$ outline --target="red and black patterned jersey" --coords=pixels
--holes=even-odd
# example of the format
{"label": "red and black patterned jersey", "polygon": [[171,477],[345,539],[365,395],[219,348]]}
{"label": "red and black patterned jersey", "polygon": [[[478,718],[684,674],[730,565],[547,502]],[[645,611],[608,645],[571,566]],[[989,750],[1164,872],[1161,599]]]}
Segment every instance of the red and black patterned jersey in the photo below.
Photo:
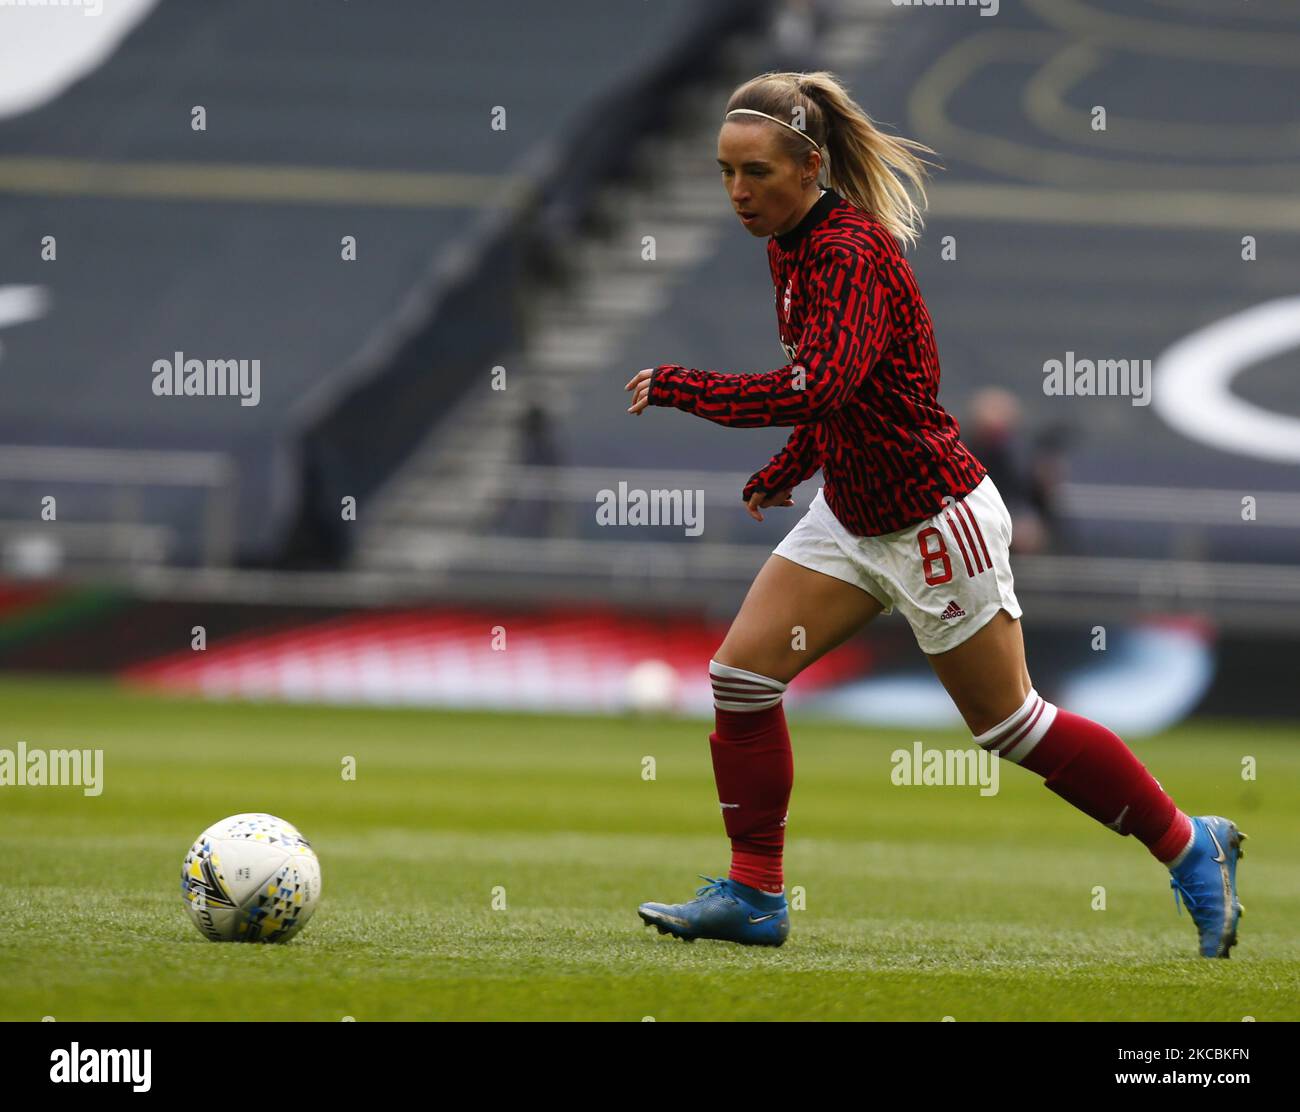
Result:
{"label": "red and black patterned jersey", "polygon": [[822,469],[824,495],[831,510],[848,531],[865,536],[894,533],[942,511],[945,496],[961,499],[985,477],[985,468],[959,439],[959,424],[938,402],[940,368],[930,318],[911,269],[892,235],[875,219],[828,189],[793,230],[768,239],[768,258],[775,289],[779,337],[790,363],[767,373],[720,373],[665,363],[654,368],[648,404],[678,408],[729,427],[795,426],[785,446],[744,486],[743,497],[789,489]]}

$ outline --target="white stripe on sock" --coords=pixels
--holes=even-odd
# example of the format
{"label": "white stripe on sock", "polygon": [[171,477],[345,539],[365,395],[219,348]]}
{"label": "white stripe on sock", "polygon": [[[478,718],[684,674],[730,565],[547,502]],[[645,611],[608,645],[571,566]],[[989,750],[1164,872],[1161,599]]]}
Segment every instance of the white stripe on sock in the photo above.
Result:
{"label": "white stripe on sock", "polygon": [[1032,688],[1022,705],[1002,722],[974,738],[975,743],[983,748],[997,753],[1004,759],[1019,764],[1029,755],[1050,728],[1056,716],[1058,708],[1044,699]]}
{"label": "white stripe on sock", "polygon": [[710,664],[710,676],[714,694],[715,708],[733,711],[753,711],[770,708],[780,702],[788,685],[775,679],[712,660]]}

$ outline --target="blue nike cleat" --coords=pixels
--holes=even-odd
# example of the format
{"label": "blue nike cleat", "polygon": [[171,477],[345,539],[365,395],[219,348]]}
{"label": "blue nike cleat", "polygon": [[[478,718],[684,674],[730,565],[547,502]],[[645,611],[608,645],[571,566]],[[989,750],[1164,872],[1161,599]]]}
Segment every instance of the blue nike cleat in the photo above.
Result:
{"label": "blue nike cleat", "polygon": [[1229,819],[1216,816],[1191,817],[1193,829],[1193,843],[1185,858],[1170,874],[1177,908],[1180,894],[1199,931],[1201,956],[1230,958],[1230,948],[1237,943],[1237,923],[1244,909],[1236,897],[1236,863],[1245,854],[1240,845],[1246,838]]}
{"label": "blue nike cleat", "polygon": [[748,945],[781,946],[787,938],[790,927],[789,907],[784,897],[765,894],[726,878],[713,879],[699,874],[709,883],[697,890],[697,898],[682,904],[643,903],[637,912],[647,925],[654,925],[661,934],[671,934],[688,942],[701,938],[717,939]]}

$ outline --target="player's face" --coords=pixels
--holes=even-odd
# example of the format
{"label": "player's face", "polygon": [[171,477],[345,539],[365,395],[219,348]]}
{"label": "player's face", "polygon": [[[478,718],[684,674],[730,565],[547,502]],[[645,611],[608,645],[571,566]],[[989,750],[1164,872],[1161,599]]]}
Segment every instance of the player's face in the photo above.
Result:
{"label": "player's face", "polygon": [[729,120],[722,127],[718,138],[717,158],[722,179],[733,209],[741,219],[743,226],[756,237],[783,233],[793,228],[806,212],[808,191],[802,184],[803,178],[812,177],[815,192],[815,174],[794,161],[779,148],[775,126]]}

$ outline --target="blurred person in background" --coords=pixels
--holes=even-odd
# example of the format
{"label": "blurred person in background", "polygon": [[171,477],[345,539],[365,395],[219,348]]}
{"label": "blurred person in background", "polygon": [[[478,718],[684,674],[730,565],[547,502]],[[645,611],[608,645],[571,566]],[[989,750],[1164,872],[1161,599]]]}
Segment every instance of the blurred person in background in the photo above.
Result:
{"label": "blurred person in background", "polygon": [[776,70],[813,70],[819,68],[822,61],[818,43],[832,16],[828,0],[785,0],[774,14],[771,37],[775,44],[770,61],[770,68]]}
{"label": "blurred person in background", "polygon": [[[512,534],[536,537],[549,536],[566,524],[569,508],[562,500],[558,503],[542,495],[542,484],[530,480],[526,496],[510,498],[499,518],[508,523]],[[560,465],[561,457],[553,431],[553,421],[547,408],[533,400],[520,416],[516,430],[517,460],[520,466],[531,469],[554,468]]]}
{"label": "blurred person in background", "polygon": [[1054,432],[1037,435],[1031,444],[1026,442],[1021,406],[1015,395],[1002,388],[990,387],[979,390],[972,396],[969,406],[970,415],[963,427],[963,438],[994,480],[1010,513],[1013,524],[1012,553],[1042,553],[1052,548],[1058,517],[1056,508],[1057,490],[1063,476],[1063,458],[1057,448],[1059,441]]}

